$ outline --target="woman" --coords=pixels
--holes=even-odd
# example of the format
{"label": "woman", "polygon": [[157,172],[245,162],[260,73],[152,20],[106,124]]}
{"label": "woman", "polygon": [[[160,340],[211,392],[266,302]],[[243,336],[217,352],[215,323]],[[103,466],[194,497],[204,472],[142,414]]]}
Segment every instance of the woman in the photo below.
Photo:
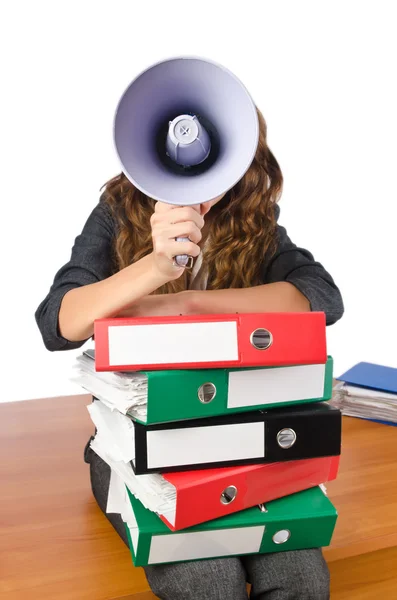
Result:
{"label": "woman", "polygon": [[[74,244],[69,262],[58,271],[48,294],[36,311],[36,319],[46,347],[52,351],[80,348],[93,334],[94,319],[116,316],[142,316],[217,313],[325,311],[327,326],[335,323],[343,314],[342,297],[332,278],[310,253],[292,243],[283,227],[278,224],[279,210],[277,202],[281,194],[283,180],[279,165],[267,145],[265,120],[259,111],[260,139],[253,163],[242,179],[225,195],[194,207],[176,207],[152,200],[137,190],[122,173],[107,183],[104,192]],[[215,599],[230,600],[247,599],[246,580],[252,584],[251,598],[258,600],[325,600],[329,598],[329,573],[320,549],[297,551],[145,567],[149,583],[154,593],[165,600]],[[93,493],[101,509],[105,513],[110,474],[108,466],[87,445],[84,458],[90,465],[91,482]],[[176,266],[174,256],[185,253],[195,258],[192,271]],[[118,515],[106,515],[126,544],[127,540],[123,523]],[[187,237],[192,241],[176,242],[176,237]]]}

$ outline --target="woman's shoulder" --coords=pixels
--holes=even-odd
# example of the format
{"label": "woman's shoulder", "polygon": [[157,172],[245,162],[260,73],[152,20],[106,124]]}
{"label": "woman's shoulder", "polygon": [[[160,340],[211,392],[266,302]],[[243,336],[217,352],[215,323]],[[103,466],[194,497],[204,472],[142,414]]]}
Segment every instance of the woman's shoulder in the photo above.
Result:
{"label": "woman's shoulder", "polygon": [[82,233],[97,235],[105,235],[112,237],[116,236],[117,224],[115,216],[106,198],[106,194],[101,194],[97,203],[92,209],[85,223],[84,228]]}

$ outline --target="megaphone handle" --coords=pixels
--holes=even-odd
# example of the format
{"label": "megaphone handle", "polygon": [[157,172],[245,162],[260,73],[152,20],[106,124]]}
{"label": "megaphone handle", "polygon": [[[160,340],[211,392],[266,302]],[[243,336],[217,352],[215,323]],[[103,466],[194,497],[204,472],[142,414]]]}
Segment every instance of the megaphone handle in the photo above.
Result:
{"label": "megaphone handle", "polygon": [[[193,257],[192,257],[185,254],[183,255],[176,255],[174,259],[176,264],[179,266],[187,268],[191,268],[193,265]],[[186,237],[178,237],[177,236],[176,241],[190,241],[190,239]]]}

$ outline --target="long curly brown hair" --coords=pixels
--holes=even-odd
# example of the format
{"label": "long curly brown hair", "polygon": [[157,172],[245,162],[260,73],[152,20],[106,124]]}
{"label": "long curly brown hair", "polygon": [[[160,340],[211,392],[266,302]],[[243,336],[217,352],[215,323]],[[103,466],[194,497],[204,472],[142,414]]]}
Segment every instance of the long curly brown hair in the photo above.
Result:
{"label": "long curly brown hair", "polygon": [[[260,269],[265,255],[270,256],[275,248],[276,217],[274,207],[282,192],[283,179],[281,170],[277,161],[267,145],[267,127],[262,113],[257,109],[259,121],[259,141],[255,157],[249,169],[240,180],[210,212],[216,212],[212,221],[207,244],[203,253],[203,262],[208,265],[209,275],[207,289],[244,288],[261,284]],[[104,185],[103,199],[110,207],[116,219],[118,229],[114,247],[115,269],[121,269],[137,261],[151,252],[153,248],[151,235],[150,218],[154,210],[155,202],[135,187],[124,174],[120,173]],[[169,282],[160,288],[154,293],[172,293],[187,289],[187,271],[179,279]]]}

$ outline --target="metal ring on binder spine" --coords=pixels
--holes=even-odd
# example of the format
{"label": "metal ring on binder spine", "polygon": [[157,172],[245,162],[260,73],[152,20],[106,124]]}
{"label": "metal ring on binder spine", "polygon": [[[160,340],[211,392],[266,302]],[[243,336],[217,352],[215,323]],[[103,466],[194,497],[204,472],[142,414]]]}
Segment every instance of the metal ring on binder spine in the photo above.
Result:
{"label": "metal ring on binder spine", "polygon": [[281,430],[280,430],[277,435],[277,442],[280,447],[284,449],[287,449],[293,446],[297,438],[296,434],[294,430],[290,428],[285,428]]}
{"label": "metal ring on binder spine", "polygon": [[290,538],[292,533],[288,530],[280,530],[273,535],[272,539],[274,543],[278,545],[287,542]]}
{"label": "metal ring on binder spine", "polygon": [[198,397],[201,403],[209,403],[215,398],[216,394],[216,387],[213,383],[209,382],[206,382],[199,387],[198,392]]}
{"label": "metal ring on binder spine", "polygon": [[221,494],[220,498],[220,502],[225,505],[229,504],[234,501],[237,495],[237,489],[236,487],[232,485],[233,486],[228,486]]}
{"label": "metal ring on binder spine", "polygon": [[252,332],[250,338],[250,342],[256,349],[263,350],[268,349],[272,345],[273,341],[273,337],[271,333],[266,329],[262,328],[259,328]]}

